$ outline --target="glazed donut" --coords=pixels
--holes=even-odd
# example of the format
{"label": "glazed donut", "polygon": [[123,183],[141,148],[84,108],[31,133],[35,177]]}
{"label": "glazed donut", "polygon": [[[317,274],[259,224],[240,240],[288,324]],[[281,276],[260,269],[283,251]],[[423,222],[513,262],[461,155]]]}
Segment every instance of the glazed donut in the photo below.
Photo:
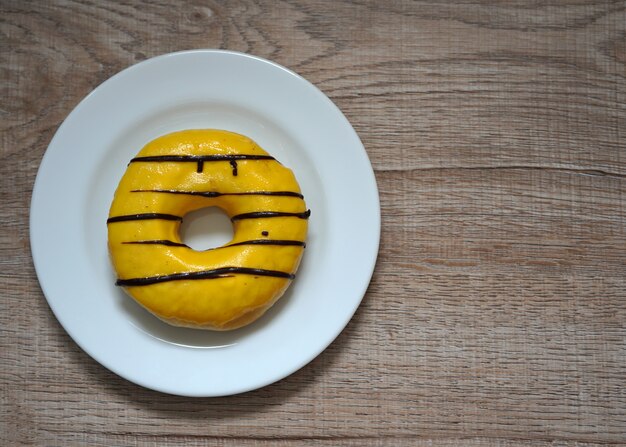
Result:
{"label": "glazed donut", "polygon": [[[304,250],[309,214],[302,193],[293,173],[247,137],[227,131],[205,129],[181,131],[162,136],[148,143],[130,162],[116,190],[107,219],[109,253],[118,278],[116,283],[141,305],[162,320],[173,325],[214,330],[227,330],[239,328],[256,320],[280,298],[293,280]],[[179,234],[179,227],[186,213],[206,207],[220,207],[233,223],[234,237],[230,242],[220,247],[199,252],[184,244]]]}

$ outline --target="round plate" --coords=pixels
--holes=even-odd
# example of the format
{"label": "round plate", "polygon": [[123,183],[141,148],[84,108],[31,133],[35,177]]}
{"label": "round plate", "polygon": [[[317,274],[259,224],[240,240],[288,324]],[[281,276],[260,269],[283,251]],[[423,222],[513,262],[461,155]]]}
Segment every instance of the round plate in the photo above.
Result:
{"label": "round plate", "polygon": [[[61,125],[45,153],[35,183],[31,205],[30,227],[32,255],[39,280],[50,307],[64,328],[82,349],[111,371],[142,386],[167,393],[189,396],[221,396],[249,391],[280,380],[310,362],[331,343],[351,319],[368,286],[376,260],[380,235],[380,212],[377,185],[367,154],[353,128],[335,105],[314,86],[296,74],[272,62],[244,54],[212,49],[168,54],[135,65],[110,78],[86,97]],[[311,212],[307,246],[297,277],[281,300],[263,318],[244,328],[229,332],[214,332],[171,327],[152,316],[114,285],[115,275],[108,259],[106,220],[112,197],[129,161],[145,143],[165,133],[192,128],[219,128],[245,134],[294,171]]]}

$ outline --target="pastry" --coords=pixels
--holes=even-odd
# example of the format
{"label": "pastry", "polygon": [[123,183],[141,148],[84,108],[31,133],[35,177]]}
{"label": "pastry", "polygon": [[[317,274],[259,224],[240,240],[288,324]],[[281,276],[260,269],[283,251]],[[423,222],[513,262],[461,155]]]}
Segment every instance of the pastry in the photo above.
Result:
{"label": "pastry", "polygon": [[[162,136],[148,143],[130,162],[116,190],[107,221],[109,253],[118,278],[116,283],[140,304],[159,318],[173,325],[214,330],[230,330],[249,324],[265,313],[283,294],[294,278],[304,251],[309,215],[302,193],[293,173],[246,136],[222,130],[203,129],[181,131]],[[228,215],[233,224],[234,238],[223,246],[203,251],[194,250],[183,243],[178,231],[185,214],[206,207],[219,207]]]}

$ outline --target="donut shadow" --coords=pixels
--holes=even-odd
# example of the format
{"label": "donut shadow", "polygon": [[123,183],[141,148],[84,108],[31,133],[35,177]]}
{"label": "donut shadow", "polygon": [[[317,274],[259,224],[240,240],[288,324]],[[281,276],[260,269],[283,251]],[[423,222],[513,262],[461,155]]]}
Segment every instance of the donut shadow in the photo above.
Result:
{"label": "donut shadow", "polygon": [[[121,289],[116,287],[114,292],[116,300],[121,310],[127,317],[129,322],[137,329],[147,335],[164,343],[171,344],[187,348],[206,349],[220,349],[235,345],[246,338],[263,329],[272,322],[285,309],[296,301],[293,295],[298,295],[299,283],[294,283],[289,286],[283,295],[267,312],[254,322],[241,328],[228,331],[214,331],[173,326],[161,320],[143,307]],[[307,256],[304,256],[298,269],[298,275],[304,273],[308,267]]]}
{"label": "donut shadow", "polygon": [[294,289],[290,287],[285,293],[264,315],[254,322],[239,329],[227,331],[214,331],[173,326],[164,322],[144,308],[119,288],[116,293],[118,302],[122,310],[128,317],[129,322],[137,329],[149,336],[162,342],[188,348],[205,349],[215,349],[226,348],[234,345],[270,324],[276,315],[291,302]]}

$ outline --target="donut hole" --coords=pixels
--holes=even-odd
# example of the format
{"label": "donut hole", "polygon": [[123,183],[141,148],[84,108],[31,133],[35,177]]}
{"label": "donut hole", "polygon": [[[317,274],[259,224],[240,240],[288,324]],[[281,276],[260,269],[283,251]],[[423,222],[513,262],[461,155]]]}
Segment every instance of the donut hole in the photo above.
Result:
{"label": "donut hole", "polygon": [[232,223],[229,218],[223,210],[217,207],[208,207],[188,213],[184,217],[179,230],[180,240],[192,249],[202,251],[222,246],[232,240],[234,235]]}

